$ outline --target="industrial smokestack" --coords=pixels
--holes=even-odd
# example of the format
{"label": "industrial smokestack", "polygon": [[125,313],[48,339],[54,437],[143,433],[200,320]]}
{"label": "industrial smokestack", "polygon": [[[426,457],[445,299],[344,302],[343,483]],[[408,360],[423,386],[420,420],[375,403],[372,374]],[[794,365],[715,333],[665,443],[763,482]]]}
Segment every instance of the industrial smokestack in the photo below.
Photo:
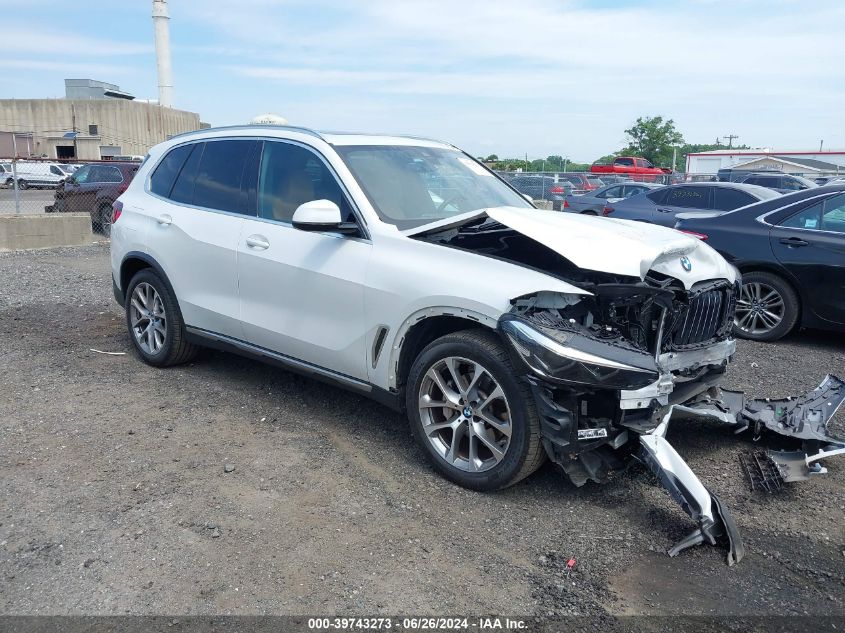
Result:
{"label": "industrial smokestack", "polygon": [[172,107],[172,92],[173,88],[169,30],[169,17],[167,7],[167,0],[153,0],[152,7],[152,18],[154,23],[155,37],[155,43],[159,96],[159,104],[164,107]]}

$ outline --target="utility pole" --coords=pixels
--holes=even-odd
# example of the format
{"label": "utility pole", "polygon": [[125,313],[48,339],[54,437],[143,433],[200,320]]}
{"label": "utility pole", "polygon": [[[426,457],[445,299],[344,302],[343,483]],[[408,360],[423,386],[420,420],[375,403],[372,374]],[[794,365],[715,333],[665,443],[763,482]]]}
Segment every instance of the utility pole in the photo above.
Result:
{"label": "utility pole", "polygon": [[15,210],[16,214],[20,214],[20,198],[17,174],[17,155],[16,134],[13,130],[12,134],[13,148],[13,155],[12,166],[14,186]]}
{"label": "utility pole", "polygon": [[72,127],[73,137],[74,155],[74,159],[79,159],[78,150],[77,134],[76,121],[75,108],[74,104],[71,104],[72,116]]}
{"label": "utility pole", "polygon": [[820,140],[820,145],[819,150],[820,154],[823,150],[823,147],[824,139]]}
{"label": "utility pole", "polygon": [[723,138],[728,140],[728,149],[732,149],[732,142],[734,139],[738,139],[740,137],[737,135],[730,134],[723,137]]}

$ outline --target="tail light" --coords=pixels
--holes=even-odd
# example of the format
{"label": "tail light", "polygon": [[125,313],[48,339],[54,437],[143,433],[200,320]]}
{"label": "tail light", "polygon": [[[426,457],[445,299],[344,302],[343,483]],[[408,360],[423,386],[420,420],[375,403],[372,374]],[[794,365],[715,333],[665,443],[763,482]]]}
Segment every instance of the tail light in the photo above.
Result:
{"label": "tail light", "polygon": [[555,186],[550,187],[550,193],[557,194],[561,194],[565,193],[565,190],[563,186],[557,185],[553,185]]}
{"label": "tail light", "polygon": [[564,199],[563,208],[565,209],[570,207],[568,200],[569,199]]}
{"label": "tail light", "polygon": [[708,235],[688,230],[678,229],[681,232],[694,237],[702,241],[706,241],[708,239]]}
{"label": "tail light", "polygon": [[603,216],[607,216],[614,212],[614,208],[608,205],[605,205],[602,210],[602,214]]}
{"label": "tail light", "polygon": [[117,200],[112,204],[112,211],[113,209],[112,218],[112,224],[116,223],[122,214],[123,204],[121,201]]}

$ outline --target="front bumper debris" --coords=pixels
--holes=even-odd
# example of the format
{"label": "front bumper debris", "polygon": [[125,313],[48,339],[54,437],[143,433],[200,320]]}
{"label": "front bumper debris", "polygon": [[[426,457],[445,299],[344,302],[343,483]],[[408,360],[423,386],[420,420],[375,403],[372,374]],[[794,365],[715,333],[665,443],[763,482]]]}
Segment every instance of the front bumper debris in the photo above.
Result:
{"label": "front bumper debris", "polygon": [[673,498],[692,519],[698,524],[697,528],[668,551],[669,556],[675,556],[686,548],[705,542],[711,545],[716,545],[718,541],[726,539],[728,548],[727,563],[732,566],[744,556],[744,547],[737,529],[729,513],[717,497],[706,488],[686,463],[665,438],[674,407],[666,414],[660,425],[650,433],[640,436],[641,449],[637,456],[657,477]]}
{"label": "front bumper debris", "polygon": [[738,562],[744,554],[742,541],[729,513],[716,496],[705,487],[665,438],[669,423],[674,419],[698,419],[735,427],[735,434],[751,429],[757,438],[764,429],[802,442],[801,451],[758,451],[742,461],[753,483],[771,492],[781,488],[784,483],[805,480],[812,475],[828,472],[818,462],[822,459],[845,453],[845,441],[830,434],[828,427],[829,421],[845,400],[845,381],[828,374],[818,387],[801,396],[777,400],[763,399],[746,401],[743,393],[713,388],[686,403],[670,406],[657,427],[639,437],[640,447],[636,457],[650,468],[670,494],[698,525],[697,529],[668,551],[669,555],[674,556],[687,547],[705,542],[715,546],[720,540],[727,541],[729,566]]}
{"label": "front bumper debris", "polygon": [[646,465],[696,524],[696,529],[667,552],[672,556],[695,544],[724,544],[728,550],[727,561],[731,565],[739,561],[744,553],[742,540],[727,508],[698,478],[666,438],[669,426],[689,419],[729,428],[736,434],[751,432],[755,438],[764,433],[774,433],[800,444],[800,449],[787,451],[756,450],[741,459],[754,487],[774,493],[786,484],[827,472],[820,460],[845,453],[845,440],[830,434],[829,421],[845,400],[845,381],[829,374],[818,387],[800,396],[781,399],[747,399],[743,392],[721,389],[718,384],[723,374],[718,368],[694,380],[663,390],[659,383],[637,392],[618,391],[615,404],[610,390],[590,393],[556,392],[551,385],[529,378],[541,423],[541,437],[549,457],[560,466],[575,485],[580,486],[589,481],[604,482],[615,472],[623,469],[634,459]]}

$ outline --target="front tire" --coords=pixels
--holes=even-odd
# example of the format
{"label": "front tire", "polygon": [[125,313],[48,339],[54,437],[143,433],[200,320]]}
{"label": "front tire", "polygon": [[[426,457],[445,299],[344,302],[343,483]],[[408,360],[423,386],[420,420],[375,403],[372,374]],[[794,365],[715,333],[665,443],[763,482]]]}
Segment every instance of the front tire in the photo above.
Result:
{"label": "front tire", "polygon": [[436,470],[447,479],[461,486],[480,491],[493,491],[512,485],[536,471],[547,457],[540,441],[539,422],[533,398],[527,385],[518,379],[507,352],[496,334],[487,331],[467,330],[439,338],[427,346],[413,363],[408,379],[406,393],[406,409],[412,432]]}
{"label": "front tire", "polygon": [[765,272],[751,272],[743,274],[741,291],[738,297],[733,331],[737,337],[763,342],[775,341],[783,337],[793,330],[798,321],[800,313],[800,299],[790,284],[777,275]]}
{"label": "front tire", "polygon": [[143,361],[154,366],[163,367],[185,363],[192,359],[197,353],[197,347],[187,341],[183,319],[175,296],[164,281],[151,268],[140,270],[133,278],[127,287],[125,308],[126,320],[131,339],[136,350]]}

